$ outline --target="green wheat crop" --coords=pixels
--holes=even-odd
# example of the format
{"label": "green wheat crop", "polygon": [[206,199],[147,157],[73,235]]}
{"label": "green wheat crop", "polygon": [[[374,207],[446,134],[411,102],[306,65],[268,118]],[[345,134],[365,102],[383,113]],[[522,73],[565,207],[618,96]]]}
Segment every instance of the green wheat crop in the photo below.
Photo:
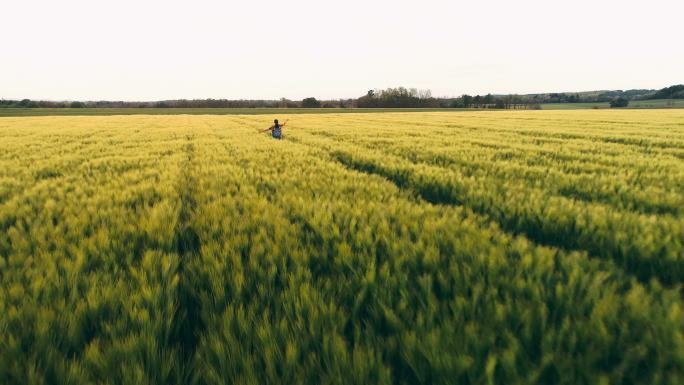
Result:
{"label": "green wheat crop", "polygon": [[292,115],[281,142],[255,131],[269,125],[272,116],[182,116],[30,117],[0,118],[0,384],[679,384],[684,382],[684,218],[684,112],[673,111],[561,111]]}

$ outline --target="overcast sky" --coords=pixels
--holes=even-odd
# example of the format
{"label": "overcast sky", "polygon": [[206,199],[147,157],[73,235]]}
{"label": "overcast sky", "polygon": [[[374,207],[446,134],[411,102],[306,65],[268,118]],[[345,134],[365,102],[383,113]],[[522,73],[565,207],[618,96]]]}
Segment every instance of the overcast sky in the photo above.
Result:
{"label": "overcast sky", "polygon": [[682,0],[500,1],[381,0],[193,1],[0,0],[0,98],[21,98],[63,100],[151,100],[187,98],[273,99],[283,97],[295,99],[311,96],[319,98],[357,97],[369,89],[402,86],[431,89],[436,96],[452,96],[468,93],[525,93],[640,88],[659,88],[684,81],[684,7]]}

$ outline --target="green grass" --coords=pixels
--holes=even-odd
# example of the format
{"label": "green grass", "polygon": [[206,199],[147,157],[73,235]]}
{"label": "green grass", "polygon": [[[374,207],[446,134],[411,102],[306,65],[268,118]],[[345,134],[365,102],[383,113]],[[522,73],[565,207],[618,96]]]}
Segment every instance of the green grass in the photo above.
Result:
{"label": "green grass", "polygon": [[541,104],[542,109],[547,110],[568,110],[581,109],[604,108],[609,108],[609,104],[606,102],[596,103],[547,103]]}
{"label": "green grass", "polygon": [[632,101],[628,104],[630,108],[684,108],[684,99],[658,99],[656,100],[650,100]]}
{"label": "green grass", "polygon": [[[684,99],[659,99],[655,100],[648,100],[630,101],[628,108],[684,108]],[[609,108],[609,102],[597,102],[595,103],[546,103],[541,105],[543,110],[565,110],[578,109]]]}
{"label": "green grass", "polygon": [[84,116],[117,115],[180,115],[184,114],[191,115],[251,115],[274,114],[318,114],[341,113],[366,113],[389,112],[420,112],[443,111],[462,111],[466,109],[420,108],[397,108],[393,109],[377,108],[0,108],[0,117],[31,116]]}

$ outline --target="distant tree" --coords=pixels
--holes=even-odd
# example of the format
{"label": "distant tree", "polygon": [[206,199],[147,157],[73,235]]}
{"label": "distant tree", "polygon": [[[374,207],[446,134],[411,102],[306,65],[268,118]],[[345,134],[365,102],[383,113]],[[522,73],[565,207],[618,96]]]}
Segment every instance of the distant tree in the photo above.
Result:
{"label": "distant tree", "polygon": [[652,98],[655,99],[663,99],[680,98],[684,98],[684,85],[676,85],[667,87],[660,90],[655,93]]}
{"label": "distant tree", "polygon": [[461,96],[462,101],[462,105],[464,108],[468,108],[472,105],[473,101],[473,97],[467,94],[465,94]]}
{"label": "distant tree", "polygon": [[476,96],[472,98],[472,103],[473,103],[475,107],[479,107],[481,108],[484,101],[484,99],[482,96],[478,95],[476,95]]}
{"label": "distant tree", "polygon": [[321,102],[319,101],[314,97],[309,97],[302,100],[302,107],[305,108],[317,108],[321,107]]}
{"label": "distant tree", "polygon": [[616,108],[627,107],[629,103],[628,99],[621,96],[619,97],[614,99],[610,101],[610,107],[612,108]]}
{"label": "distant tree", "polygon": [[367,94],[356,99],[355,103],[354,103],[356,107],[364,108],[375,107],[376,102],[373,91],[372,90],[367,92]]}
{"label": "distant tree", "polygon": [[277,107],[282,108],[296,108],[300,106],[300,103],[293,101],[283,97],[278,103]]}
{"label": "distant tree", "polygon": [[29,108],[33,108],[37,107],[37,103],[28,99],[22,99],[17,105],[18,107]]}
{"label": "distant tree", "polygon": [[82,102],[78,101],[74,101],[70,103],[69,107],[72,108],[84,108],[85,106],[86,105]]}

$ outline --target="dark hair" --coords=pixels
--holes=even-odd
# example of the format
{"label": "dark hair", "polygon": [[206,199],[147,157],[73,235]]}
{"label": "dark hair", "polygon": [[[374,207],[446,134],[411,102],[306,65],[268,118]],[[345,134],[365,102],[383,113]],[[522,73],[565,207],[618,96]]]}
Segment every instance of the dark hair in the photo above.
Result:
{"label": "dark hair", "polygon": [[277,124],[278,124],[278,119],[274,119],[274,123]]}

